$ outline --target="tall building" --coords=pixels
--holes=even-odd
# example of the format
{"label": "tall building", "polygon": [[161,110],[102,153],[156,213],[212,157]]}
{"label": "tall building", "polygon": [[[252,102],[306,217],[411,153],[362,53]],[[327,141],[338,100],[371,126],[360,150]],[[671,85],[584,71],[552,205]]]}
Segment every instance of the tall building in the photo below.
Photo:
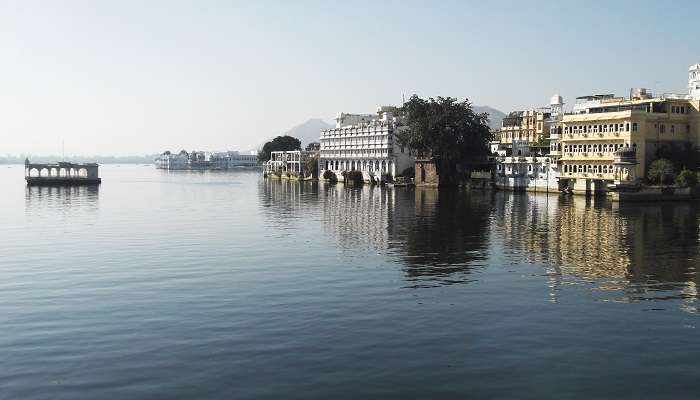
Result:
{"label": "tall building", "polygon": [[533,110],[529,111],[516,111],[512,112],[503,119],[501,128],[497,133],[502,145],[512,145],[515,141],[527,142],[531,145],[539,143],[543,143],[547,135],[550,113],[549,111]]}
{"label": "tall building", "polygon": [[575,192],[586,193],[607,191],[610,184],[621,185],[632,184],[645,176],[648,167],[661,153],[676,150],[690,149],[700,143],[700,65],[696,64],[689,69],[689,91],[687,95],[664,94],[654,97],[647,89],[632,89],[629,99],[609,95],[585,96],[577,99],[585,101],[571,114],[565,115],[562,120],[561,182]]}
{"label": "tall building", "polygon": [[394,177],[402,173],[405,169],[413,166],[415,159],[408,149],[398,144],[396,138],[397,132],[402,128],[401,119],[396,113],[396,107],[386,106],[379,106],[375,115],[369,114],[351,114],[339,113],[336,118],[336,128],[322,131],[320,139],[320,170],[322,175],[326,169],[338,174],[344,171],[358,170],[362,172],[366,180],[373,178],[379,180],[388,175]]}
{"label": "tall building", "polygon": [[694,100],[700,100],[700,64],[693,64],[689,69],[689,96]]}
{"label": "tall building", "polygon": [[498,144],[492,147],[499,156],[496,160],[496,170],[494,182],[496,187],[513,190],[548,191],[559,191],[559,169],[557,164],[558,154],[556,150],[560,145],[557,133],[560,125],[564,102],[561,96],[554,94],[550,101],[550,106],[530,111],[518,111],[512,112],[503,120],[501,129],[497,132]]}

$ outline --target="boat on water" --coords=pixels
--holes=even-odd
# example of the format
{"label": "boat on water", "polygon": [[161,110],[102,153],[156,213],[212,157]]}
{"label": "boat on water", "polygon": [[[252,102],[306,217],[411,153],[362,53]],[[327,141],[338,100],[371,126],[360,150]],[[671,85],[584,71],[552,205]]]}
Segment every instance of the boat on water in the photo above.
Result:
{"label": "boat on water", "polygon": [[95,163],[71,163],[67,162],[47,163],[31,163],[28,158],[25,161],[25,180],[28,186],[69,186],[92,185],[98,185],[102,182],[99,176],[99,165]]}

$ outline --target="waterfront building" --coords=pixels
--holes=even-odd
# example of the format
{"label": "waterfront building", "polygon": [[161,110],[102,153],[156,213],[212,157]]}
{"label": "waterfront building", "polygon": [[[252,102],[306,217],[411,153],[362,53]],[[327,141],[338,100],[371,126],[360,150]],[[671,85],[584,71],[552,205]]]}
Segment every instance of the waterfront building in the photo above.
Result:
{"label": "waterfront building", "polygon": [[155,163],[156,168],[161,169],[188,169],[189,161],[189,155],[184,149],[180,152],[173,155],[170,151],[166,151],[156,158]]}
{"label": "waterfront building", "polygon": [[272,151],[270,160],[264,163],[264,172],[267,174],[273,174],[283,176],[298,176],[305,177],[309,175],[311,171],[306,171],[305,164],[311,158],[317,156],[318,152],[310,151],[295,150],[293,151]]}
{"label": "waterfront building", "polygon": [[220,152],[214,153],[199,151],[188,152],[183,150],[178,153],[174,154],[169,151],[162,153],[155,161],[156,168],[172,170],[211,169],[225,170],[236,168],[246,168],[259,166],[257,155],[249,154],[241,154],[237,151]]}
{"label": "waterfront building", "polygon": [[563,98],[557,94],[551,97],[550,107],[532,111],[521,111],[511,112],[508,117],[504,118],[501,129],[497,133],[498,142],[491,144],[492,153],[496,154],[495,161],[495,177],[494,182],[497,188],[513,190],[523,190],[553,192],[560,190],[558,180],[560,172],[558,164],[559,153],[557,150],[560,146],[558,133],[561,128],[560,124],[564,105]]}
{"label": "waterfront building", "polygon": [[257,155],[249,154],[241,154],[237,151],[228,151],[224,152],[212,153],[209,159],[210,164],[212,169],[218,169],[223,170],[239,168],[250,168],[259,166],[259,163]]}
{"label": "waterfront building", "polygon": [[556,163],[548,156],[539,156],[520,153],[523,155],[499,157],[496,160],[496,172],[494,182],[497,188],[512,190],[526,190],[531,191],[554,192],[559,191],[559,169]]}
{"label": "waterfront building", "polygon": [[336,117],[336,128],[322,131],[320,139],[320,159],[319,163],[321,174],[328,169],[338,175],[345,171],[357,170],[362,172],[366,181],[375,180],[389,180],[402,173],[405,169],[413,166],[415,159],[408,148],[399,145],[396,139],[397,132],[404,128],[400,116],[396,115],[397,107],[385,106],[379,106],[376,114],[353,114],[339,113]]}
{"label": "waterfront building", "polygon": [[544,145],[549,127],[549,118],[551,114],[549,110],[532,110],[528,111],[516,111],[512,112],[503,118],[502,125],[498,133],[499,141],[505,145],[510,145],[515,141],[526,141],[532,145],[540,144]]}
{"label": "waterfront building", "polygon": [[666,151],[688,151],[698,145],[700,132],[700,90],[696,89],[700,78],[700,68],[697,64],[689,68],[689,91],[688,95],[665,94],[654,97],[647,89],[632,89],[629,99],[607,95],[592,103],[586,103],[585,111],[582,107],[575,113],[564,116],[562,120],[561,154],[562,184],[575,192],[583,193],[606,192],[611,185],[633,185],[646,174],[649,164]]}

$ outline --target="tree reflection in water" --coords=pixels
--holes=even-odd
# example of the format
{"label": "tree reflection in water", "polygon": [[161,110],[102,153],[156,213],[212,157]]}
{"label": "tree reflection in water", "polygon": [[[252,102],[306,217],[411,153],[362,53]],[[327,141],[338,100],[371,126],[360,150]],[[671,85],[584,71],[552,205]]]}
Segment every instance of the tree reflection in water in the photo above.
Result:
{"label": "tree reflection in water", "polygon": [[405,264],[404,269],[407,279],[419,286],[468,282],[472,269],[482,267],[486,264],[486,252],[489,236],[488,230],[491,217],[492,205],[483,194],[470,195],[458,190],[438,190],[416,188],[414,195],[414,215],[397,225],[392,243],[395,247],[395,252]]}

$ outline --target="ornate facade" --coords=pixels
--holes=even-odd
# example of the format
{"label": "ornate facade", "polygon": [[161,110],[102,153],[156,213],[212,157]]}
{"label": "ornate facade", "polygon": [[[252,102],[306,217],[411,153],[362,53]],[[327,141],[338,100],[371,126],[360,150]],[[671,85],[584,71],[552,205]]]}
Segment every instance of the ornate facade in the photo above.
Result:
{"label": "ornate facade", "polygon": [[405,169],[413,166],[414,158],[408,148],[398,145],[395,134],[402,128],[400,118],[395,115],[396,107],[379,106],[376,115],[351,114],[339,113],[336,118],[336,128],[323,131],[320,138],[320,170],[322,175],[325,170],[330,170],[338,175],[344,171],[358,170],[362,172],[366,180],[374,179],[379,180],[390,179],[402,173]]}

